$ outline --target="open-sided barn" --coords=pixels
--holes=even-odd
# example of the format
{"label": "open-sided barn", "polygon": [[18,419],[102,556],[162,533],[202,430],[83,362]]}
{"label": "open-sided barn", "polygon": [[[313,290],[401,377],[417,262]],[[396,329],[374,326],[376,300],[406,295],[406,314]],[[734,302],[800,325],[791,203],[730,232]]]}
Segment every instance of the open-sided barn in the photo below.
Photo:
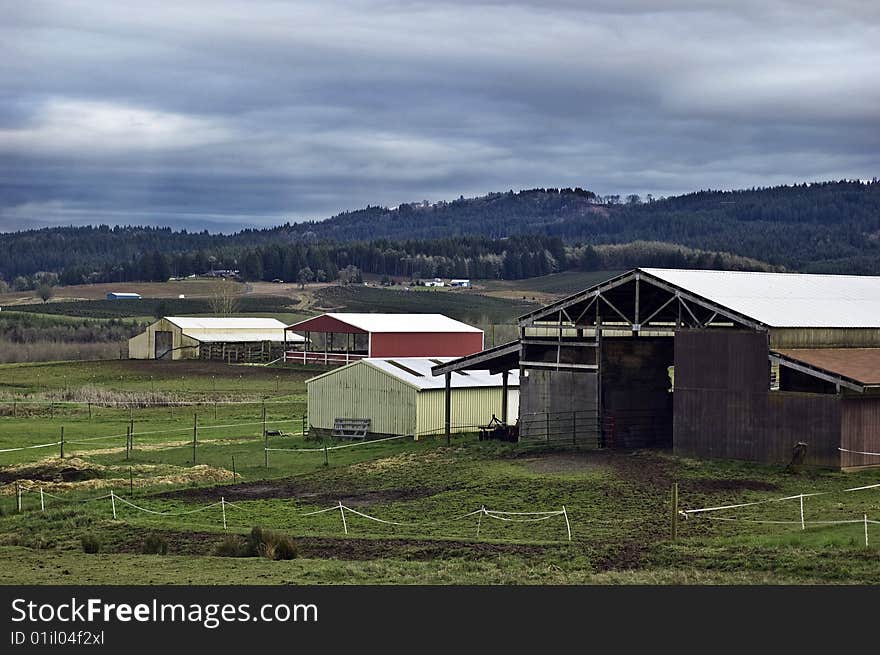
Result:
{"label": "open-sided barn", "polygon": [[[144,332],[129,339],[129,357],[133,359],[207,359],[233,362],[267,362],[281,357],[285,344],[285,324],[275,319],[267,318],[233,317],[216,318],[202,317],[164,317],[149,325]],[[294,339],[303,339],[293,334]]]}
{"label": "open-sided barn", "polygon": [[762,273],[642,268],[633,270],[521,317],[519,341],[432,368],[436,376],[477,366],[495,369],[521,369],[520,439],[612,447],[672,446],[677,454],[771,462],[790,462],[796,447],[807,464],[843,468],[878,465],[880,448],[880,277]]}
{"label": "open-sided barn", "polygon": [[[307,380],[308,398],[308,416],[310,433],[330,434],[338,421],[369,420],[369,435],[375,437],[405,435],[421,435],[442,434],[445,430],[445,388],[443,380],[432,375],[430,367],[448,362],[451,358],[367,358]],[[509,380],[484,370],[455,373],[451,391],[452,411],[450,428],[452,432],[471,431],[489,423],[494,415],[515,420],[518,412],[518,375],[514,373]]]}
{"label": "open-sided barn", "polygon": [[286,350],[285,360],[294,362],[339,365],[370,357],[423,357],[427,356],[456,357],[480,351],[483,347],[483,330],[439,314],[332,313],[327,313],[287,327],[287,335],[300,335],[300,342]]}

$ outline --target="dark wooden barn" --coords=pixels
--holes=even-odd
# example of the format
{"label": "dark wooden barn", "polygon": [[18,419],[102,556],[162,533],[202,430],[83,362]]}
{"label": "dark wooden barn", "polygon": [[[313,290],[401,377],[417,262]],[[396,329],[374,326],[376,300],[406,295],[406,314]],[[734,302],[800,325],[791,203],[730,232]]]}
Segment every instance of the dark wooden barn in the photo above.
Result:
{"label": "dark wooden barn", "polygon": [[805,464],[846,469],[880,464],[880,429],[880,277],[841,276],[654,269],[633,270],[521,317],[519,341],[435,367],[435,376],[475,366],[497,370],[520,369],[519,440],[619,448],[672,447],[677,455],[788,463],[798,450]]}

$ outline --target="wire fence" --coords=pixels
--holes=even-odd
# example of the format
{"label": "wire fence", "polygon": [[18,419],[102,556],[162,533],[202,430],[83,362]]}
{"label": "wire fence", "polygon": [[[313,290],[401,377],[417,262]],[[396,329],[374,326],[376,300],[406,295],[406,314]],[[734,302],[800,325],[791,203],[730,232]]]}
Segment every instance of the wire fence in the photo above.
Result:
{"label": "wire fence", "polygon": [[[480,539],[483,529],[482,520],[486,518],[505,523],[530,524],[560,518],[565,529],[564,537],[554,541],[572,542],[572,522],[565,506],[555,510],[512,511],[488,509],[484,504],[477,510],[444,518],[424,519],[414,519],[403,521],[382,518],[357,509],[338,501],[336,505],[316,510],[294,512],[296,518],[307,519],[338,512],[343,536],[351,536],[354,531],[351,522],[352,515],[374,523],[396,527],[434,530],[439,527],[461,526],[464,519],[476,519],[476,537]],[[152,517],[187,518],[213,509],[217,510],[212,523],[199,523],[199,527],[221,527],[227,533],[232,522],[227,509],[234,509],[250,522],[265,519],[260,513],[235,502],[227,501],[222,495],[220,500],[184,510],[156,510],[137,503],[113,491],[95,497],[71,499],[45,491],[42,487],[28,488],[19,486],[17,490],[17,512],[24,513],[23,494],[31,493],[39,495],[40,513],[45,514],[51,508],[48,500],[64,503],[85,504],[105,502],[113,521],[125,521],[124,511],[128,510]],[[464,537],[463,528],[457,528],[455,536]]]}

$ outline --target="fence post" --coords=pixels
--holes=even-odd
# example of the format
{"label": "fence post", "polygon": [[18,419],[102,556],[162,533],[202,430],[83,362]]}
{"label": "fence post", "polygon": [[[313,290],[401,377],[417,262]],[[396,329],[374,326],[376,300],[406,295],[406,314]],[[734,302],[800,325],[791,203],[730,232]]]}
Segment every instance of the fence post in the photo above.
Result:
{"label": "fence post", "polygon": [[324,459],[324,466],[328,466],[329,465],[328,456],[328,451],[326,441],[323,441]]}
{"label": "fence post", "polygon": [[133,470],[131,466],[129,467],[130,479],[130,497],[133,497]]}
{"label": "fence post", "polygon": [[232,455],[232,464],[233,482],[237,481],[236,480],[236,472],[234,455]]}
{"label": "fence post", "polygon": [[64,426],[61,426],[60,447],[60,459],[64,459]]}
{"label": "fence post", "polygon": [[17,509],[18,513],[22,513],[22,492],[20,484],[16,483],[17,505]]}
{"label": "fence post", "polygon": [[43,489],[41,486],[40,490],[40,494],[41,512],[45,512],[45,505]]}
{"label": "fence post", "polygon": [[678,513],[678,482],[673,482],[671,490],[671,538],[673,542],[677,541]]}
{"label": "fence post", "polygon": [[112,508],[113,518],[115,521],[117,518],[115,499],[115,495],[113,491],[111,490],[110,495]]}
{"label": "fence post", "polygon": [[799,497],[800,505],[800,516],[801,526],[802,530],[805,530],[804,509],[803,500],[804,497],[802,493]]}
{"label": "fence post", "polygon": [[225,506],[225,498],[221,496],[221,504],[223,523],[224,531],[227,531],[227,524]]}
{"label": "fence post", "polygon": [[268,441],[268,437],[264,427],[263,433],[264,441],[264,460],[265,468],[268,469],[269,467],[269,458]]}
{"label": "fence post", "polygon": [[864,529],[865,541],[865,545],[867,548],[869,544],[868,539],[868,525],[867,514],[864,514]]}
{"label": "fence post", "polygon": [[193,453],[192,462],[194,466],[196,463],[196,457],[197,435],[198,426],[197,421],[197,413],[194,413],[193,418]]}
{"label": "fence post", "polygon": [[131,437],[131,428],[130,424],[127,428],[126,434],[125,457],[126,461],[130,459]]}
{"label": "fence post", "polygon": [[92,403],[90,402],[88,402],[88,416],[89,420],[92,420]]}

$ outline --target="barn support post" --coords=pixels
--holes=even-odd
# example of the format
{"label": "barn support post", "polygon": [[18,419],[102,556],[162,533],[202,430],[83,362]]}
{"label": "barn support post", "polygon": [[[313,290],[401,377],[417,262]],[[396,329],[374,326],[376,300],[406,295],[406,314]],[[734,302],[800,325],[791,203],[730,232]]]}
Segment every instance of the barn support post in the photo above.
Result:
{"label": "barn support post", "polygon": [[445,436],[447,445],[451,445],[451,372],[446,372],[444,378],[445,376]]}
{"label": "barn support post", "polygon": [[508,423],[508,385],[509,371],[505,369],[502,373],[502,392],[501,407],[502,421],[506,426]]}

